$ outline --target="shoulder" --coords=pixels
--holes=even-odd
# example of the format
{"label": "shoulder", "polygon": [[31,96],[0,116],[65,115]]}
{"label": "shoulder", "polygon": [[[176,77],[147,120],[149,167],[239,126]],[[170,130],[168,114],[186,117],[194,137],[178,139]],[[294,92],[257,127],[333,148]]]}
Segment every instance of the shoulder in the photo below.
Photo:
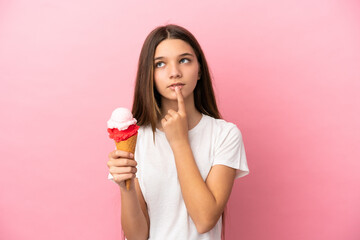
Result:
{"label": "shoulder", "polygon": [[242,135],[240,130],[237,126],[237,125],[231,122],[229,122],[223,119],[216,119],[212,117],[205,115],[204,114],[206,125],[207,127],[211,127],[214,135],[215,134],[217,138],[226,138],[230,136],[236,137],[238,138],[242,138]]}
{"label": "shoulder", "polygon": [[142,125],[144,126],[140,126],[138,130],[138,134],[142,134],[141,135],[146,133],[146,134],[150,132],[152,133],[152,130],[150,125]]}
{"label": "shoulder", "polygon": [[139,127],[138,132],[137,143],[142,145],[149,142],[153,137],[153,133],[150,125],[146,125],[144,126],[140,126],[140,129]]}
{"label": "shoulder", "polygon": [[243,140],[241,132],[237,125],[231,122],[227,121],[223,119],[216,119],[212,117],[205,115],[205,122],[203,130],[208,133],[204,133],[203,138],[208,137],[210,138],[212,143],[211,145],[214,150],[214,154],[225,151],[237,151],[243,145]]}
{"label": "shoulder", "polygon": [[244,176],[250,172],[247,165],[245,150],[241,131],[236,124],[229,122],[225,120],[221,119],[208,118],[209,122],[213,127],[213,132],[217,135],[213,135],[213,139],[214,159],[213,165],[224,165],[236,169],[236,178]]}

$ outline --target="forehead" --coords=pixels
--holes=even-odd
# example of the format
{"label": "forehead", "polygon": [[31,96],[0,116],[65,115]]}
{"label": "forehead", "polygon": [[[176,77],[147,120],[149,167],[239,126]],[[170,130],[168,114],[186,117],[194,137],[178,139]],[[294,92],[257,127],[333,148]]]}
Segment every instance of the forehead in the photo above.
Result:
{"label": "forehead", "polygon": [[186,42],[182,40],[178,39],[166,39],[159,43],[155,51],[155,58],[160,56],[164,57],[168,57],[177,56],[184,53],[190,53],[194,55],[195,55],[193,48]]}

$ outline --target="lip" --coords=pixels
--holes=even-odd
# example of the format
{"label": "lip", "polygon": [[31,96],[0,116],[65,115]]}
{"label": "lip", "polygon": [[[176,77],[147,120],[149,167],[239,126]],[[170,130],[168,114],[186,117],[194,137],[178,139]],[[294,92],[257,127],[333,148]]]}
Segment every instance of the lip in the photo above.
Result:
{"label": "lip", "polygon": [[174,83],[168,86],[168,88],[173,89],[171,90],[175,90],[176,85],[177,86],[181,89],[185,84],[178,82],[179,83]]}

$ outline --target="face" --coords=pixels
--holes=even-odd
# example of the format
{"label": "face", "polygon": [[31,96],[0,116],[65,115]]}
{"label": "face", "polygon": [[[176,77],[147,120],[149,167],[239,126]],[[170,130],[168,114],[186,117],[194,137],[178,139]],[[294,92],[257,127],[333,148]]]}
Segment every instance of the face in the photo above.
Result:
{"label": "face", "polygon": [[159,44],[155,50],[154,63],[154,79],[156,88],[161,95],[163,100],[165,99],[170,100],[176,100],[175,86],[179,86],[185,99],[193,95],[193,91],[197,83],[197,80],[200,79],[199,70],[199,64],[193,49],[187,42],[179,39],[166,39]]}

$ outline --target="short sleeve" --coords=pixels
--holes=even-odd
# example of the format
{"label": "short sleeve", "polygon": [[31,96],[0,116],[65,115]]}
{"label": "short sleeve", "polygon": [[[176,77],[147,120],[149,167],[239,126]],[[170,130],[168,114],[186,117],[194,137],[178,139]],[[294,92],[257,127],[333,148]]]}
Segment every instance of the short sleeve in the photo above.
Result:
{"label": "short sleeve", "polygon": [[112,177],[111,173],[108,173],[108,180],[109,180],[115,183],[113,176]]}
{"label": "short sleeve", "polygon": [[228,123],[230,127],[223,129],[220,132],[215,145],[214,158],[213,165],[224,165],[236,169],[236,174],[235,178],[240,178],[250,173],[248,168],[245,150],[241,132],[235,124]]}

